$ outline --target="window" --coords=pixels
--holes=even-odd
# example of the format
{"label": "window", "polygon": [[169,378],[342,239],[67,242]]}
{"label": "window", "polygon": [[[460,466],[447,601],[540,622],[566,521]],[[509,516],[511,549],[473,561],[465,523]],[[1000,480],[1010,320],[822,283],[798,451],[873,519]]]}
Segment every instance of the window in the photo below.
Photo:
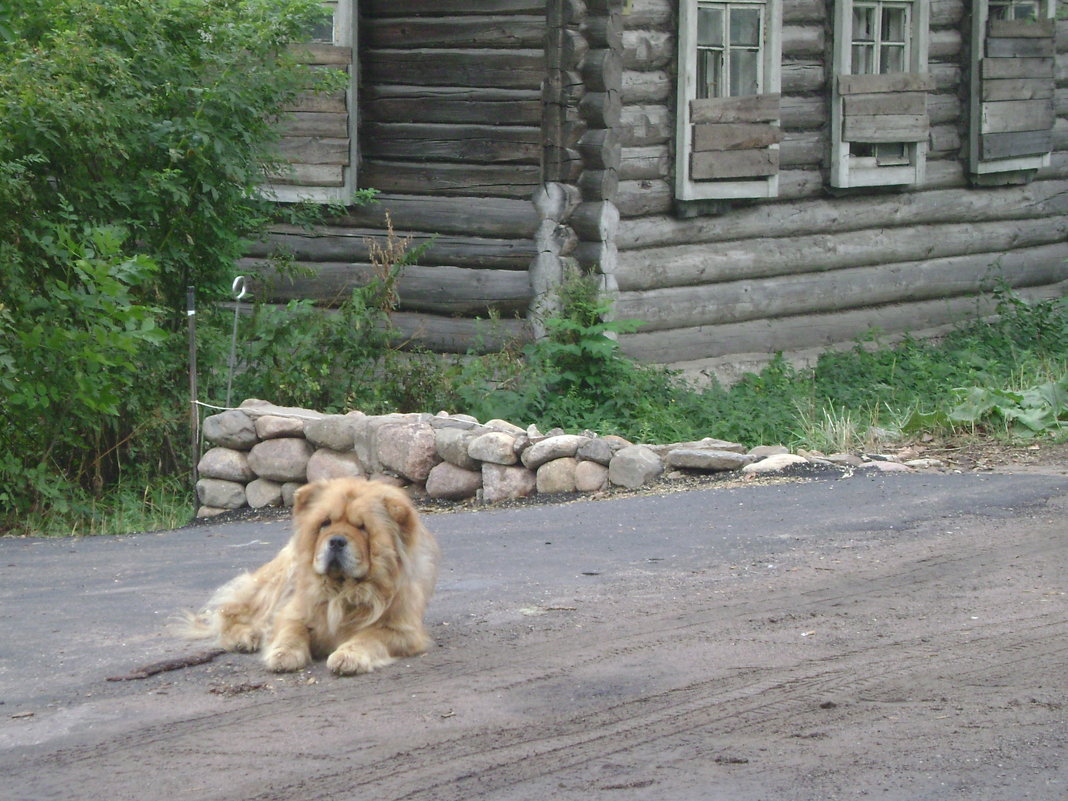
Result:
{"label": "window", "polygon": [[832,93],[832,153],[830,183],[836,187],[919,184],[923,181],[929,124],[926,109],[926,94],[934,87],[926,72],[929,10],[927,0],[846,0],[835,5],[834,78]]}
{"label": "window", "polygon": [[781,0],[733,0],[729,2],[681,0],[680,19],[676,149],[676,196],[679,201],[772,197],[778,192],[778,146],[782,136],[779,124],[779,85],[781,49]]}
{"label": "window", "polygon": [[972,57],[970,67],[970,105],[969,166],[973,182],[983,184],[1013,182],[1039,168],[1050,165],[1054,119],[1054,2],[1050,0],[976,0],[972,23]]}
{"label": "window", "polygon": [[355,53],[356,32],[353,11],[354,0],[327,0],[323,5],[333,13],[309,33],[310,44],[298,46],[297,52],[308,57],[308,62],[322,68],[344,70],[350,77],[347,90],[333,95],[318,94],[307,97],[291,110],[283,122],[283,134],[280,144],[283,157],[292,165],[289,174],[271,177],[267,192],[271,198],[284,202],[307,200],[319,202],[347,202],[355,188],[358,159],[355,125],[356,116]]}

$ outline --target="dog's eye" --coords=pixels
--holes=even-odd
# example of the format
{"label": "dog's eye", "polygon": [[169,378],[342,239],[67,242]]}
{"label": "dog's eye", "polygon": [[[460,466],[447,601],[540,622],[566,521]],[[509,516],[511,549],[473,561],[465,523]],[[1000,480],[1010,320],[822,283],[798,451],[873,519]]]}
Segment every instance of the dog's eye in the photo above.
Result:
{"label": "dog's eye", "polygon": [[324,529],[331,525],[331,520],[328,518],[323,521],[320,525],[320,530]]}

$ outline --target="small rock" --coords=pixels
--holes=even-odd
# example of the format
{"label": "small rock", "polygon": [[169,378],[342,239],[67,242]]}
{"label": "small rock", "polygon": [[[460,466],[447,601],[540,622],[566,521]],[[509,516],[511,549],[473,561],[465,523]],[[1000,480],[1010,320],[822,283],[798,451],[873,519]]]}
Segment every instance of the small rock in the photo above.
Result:
{"label": "small rock", "polygon": [[282,504],[282,484],[266,479],[259,478],[249,483],[245,488],[247,504],[250,508],[259,508],[269,506],[278,506]]}
{"label": "small rock", "polygon": [[782,455],[790,453],[789,449],[781,445],[761,445],[750,449],[747,453],[757,459],[763,459],[769,456]]}
{"label": "small rock", "polygon": [[616,452],[625,446],[620,443],[611,442],[606,438],[597,437],[589,440],[578,448],[576,456],[581,459],[595,462],[601,465],[607,466]]}
{"label": "small rock", "polygon": [[532,445],[523,451],[522,458],[523,464],[530,469],[537,469],[546,462],[566,457],[574,457],[581,446],[590,441],[587,437],[575,435],[560,434],[548,437]]}
{"label": "small rock", "polygon": [[271,439],[281,437],[294,437],[303,435],[305,423],[303,419],[276,415],[264,415],[255,420],[254,425],[257,436],[261,440]]}
{"label": "small rock", "polygon": [[231,510],[243,507],[246,503],[245,485],[241,483],[218,479],[202,478],[196,482],[196,491],[200,503],[205,506]]}
{"label": "small rock", "polygon": [[197,471],[200,477],[220,479],[242,483],[252,480],[255,476],[248,462],[248,454],[244,451],[221,447],[214,447],[205,452],[198,464]]}
{"label": "small rock", "polygon": [[575,469],[575,489],[580,492],[598,492],[606,489],[608,485],[608,467],[596,461],[585,460],[579,462]]}
{"label": "small rock", "polygon": [[526,433],[525,429],[508,421],[499,419],[493,419],[484,424],[485,428],[509,434],[513,436],[518,436]]}
{"label": "small rock", "polygon": [[652,449],[643,445],[630,445],[618,451],[613,458],[609,466],[609,479],[612,484],[632,489],[640,487],[653,480],[662,473],[664,468],[660,459]]}
{"label": "small rock", "polygon": [[760,460],[747,465],[741,468],[742,473],[747,475],[762,474],[768,474],[782,471],[791,466],[801,464],[809,464],[808,460],[803,456],[786,453],[770,455]]}
{"label": "small rock", "polygon": [[308,422],[305,426],[304,433],[309,442],[318,448],[325,448],[335,451],[343,452],[353,450],[354,444],[354,418],[347,415],[329,415],[321,419]]}
{"label": "small rock", "polygon": [[531,494],[536,489],[536,478],[533,472],[523,467],[500,465],[486,462],[482,466],[483,489],[482,498],[484,502],[490,504],[502,501],[525,497]]}
{"label": "small rock", "polygon": [[435,431],[427,422],[414,422],[412,423],[393,424],[379,428],[375,439],[378,460],[384,469],[394,472],[413,482],[421,483],[425,481],[431,469],[441,460],[437,453]]}
{"label": "small rock", "polygon": [[665,462],[669,467],[692,469],[707,471],[727,471],[739,469],[753,461],[753,457],[743,453],[721,450],[697,448],[683,448],[669,451],[666,455]]}
{"label": "small rock", "polygon": [[460,428],[445,427],[435,429],[435,437],[437,452],[444,461],[466,470],[478,470],[478,462],[470,456],[468,451],[470,443],[479,435],[471,430]]}
{"label": "small rock", "polygon": [[249,465],[257,476],[281,482],[292,481],[305,481],[308,461],[313,453],[312,447],[304,438],[289,438],[268,439],[253,447],[249,454]]}
{"label": "small rock", "polygon": [[945,467],[945,463],[939,459],[933,458],[918,458],[902,462],[908,467],[915,469],[940,469]]}
{"label": "small rock", "polygon": [[306,470],[308,482],[326,479],[345,477],[364,477],[365,472],[355,453],[351,452],[341,452],[325,448],[320,448],[313,453],[308,462]]}
{"label": "small rock", "polygon": [[856,469],[868,472],[913,472],[912,468],[901,463],[893,461],[872,461],[863,464]]}
{"label": "small rock", "polygon": [[481,470],[474,471],[462,468],[445,461],[432,468],[426,480],[426,491],[429,498],[449,500],[462,500],[474,497],[482,484],[482,474]]}
{"label": "small rock", "polygon": [[468,446],[468,455],[473,460],[503,465],[514,465],[518,460],[515,447],[517,435],[494,430],[480,435],[471,440]]}
{"label": "small rock", "polygon": [[205,440],[219,446],[248,451],[257,443],[258,439],[252,419],[242,411],[234,410],[230,410],[206,417],[203,422],[202,433]]}

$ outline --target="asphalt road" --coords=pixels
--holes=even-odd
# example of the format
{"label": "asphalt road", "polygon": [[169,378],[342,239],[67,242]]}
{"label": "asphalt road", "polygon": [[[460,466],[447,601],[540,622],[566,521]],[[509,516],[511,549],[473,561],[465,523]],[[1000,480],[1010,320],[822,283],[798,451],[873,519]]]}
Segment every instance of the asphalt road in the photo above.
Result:
{"label": "asphalt road", "polygon": [[293,676],[270,675],[253,656],[231,655],[141,679],[110,681],[142,666],[204,651],[169,634],[168,618],[201,604],[221,582],[268,559],[288,537],[287,522],[234,523],[125,537],[70,540],[0,539],[0,798],[16,801],[56,799],[561,799],[853,799],[1068,799],[1068,478],[1062,476],[929,473],[720,488],[554,505],[426,515],[444,550],[442,573],[427,619],[438,645],[427,654],[364,677],[335,678],[320,664]]}

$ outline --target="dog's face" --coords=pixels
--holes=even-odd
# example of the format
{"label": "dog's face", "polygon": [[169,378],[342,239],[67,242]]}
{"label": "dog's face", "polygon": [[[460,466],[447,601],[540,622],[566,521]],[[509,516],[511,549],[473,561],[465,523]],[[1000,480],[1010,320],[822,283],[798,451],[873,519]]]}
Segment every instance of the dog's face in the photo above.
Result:
{"label": "dog's face", "polygon": [[337,479],[312,483],[300,488],[295,495],[294,512],[297,551],[301,561],[321,577],[342,581],[358,582],[377,577],[384,578],[395,573],[403,550],[410,543],[416,518],[406,494],[391,486],[362,479]]}

